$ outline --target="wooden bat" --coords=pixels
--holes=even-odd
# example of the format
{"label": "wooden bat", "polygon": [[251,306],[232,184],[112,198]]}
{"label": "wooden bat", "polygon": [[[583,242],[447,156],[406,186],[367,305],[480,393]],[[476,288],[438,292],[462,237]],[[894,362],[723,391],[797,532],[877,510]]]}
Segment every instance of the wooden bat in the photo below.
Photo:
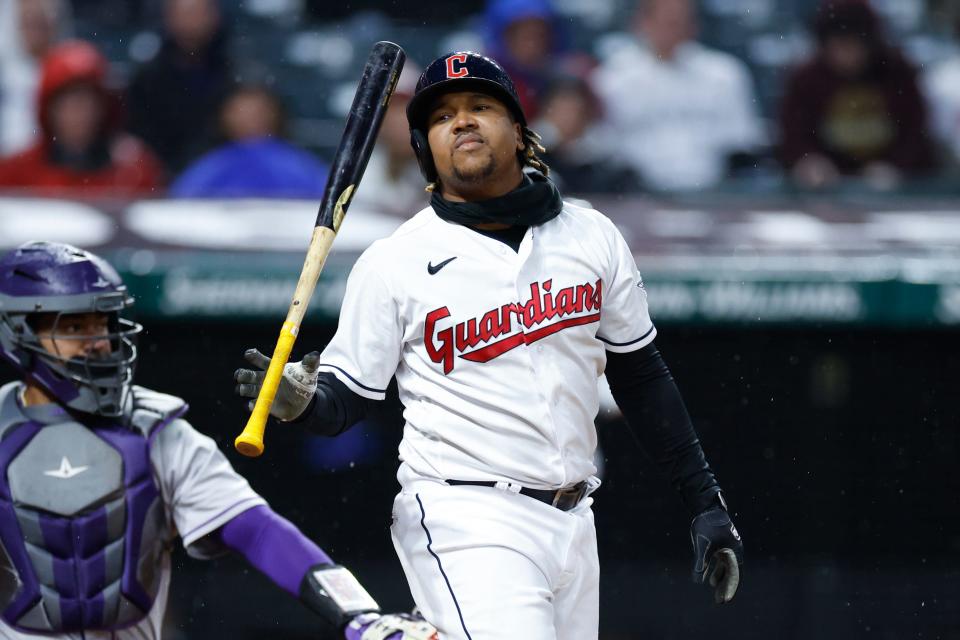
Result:
{"label": "wooden bat", "polygon": [[334,157],[310,243],[297,286],[271,360],[253,410],[243,431],[235,440],[235,448],[243,455],[253,457],[261,455],[264,449],[263,438],[267,419],[301,324],[327,256],[367,164],[389,102],[405,60],[405,54],[399,46],[382,40],[374,45],[366,62],[341,139]]}

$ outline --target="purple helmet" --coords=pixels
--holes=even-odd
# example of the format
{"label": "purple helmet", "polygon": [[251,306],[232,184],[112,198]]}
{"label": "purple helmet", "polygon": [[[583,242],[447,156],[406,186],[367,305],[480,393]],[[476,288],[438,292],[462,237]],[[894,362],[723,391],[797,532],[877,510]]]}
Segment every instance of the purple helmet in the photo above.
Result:
{"label": "purple helmet", "polygon": [[[96,255],[66,244],[46,242],[28,242],[0,258],[0,356],[7,360],[27,378],[71,410],[111,417],[122,416],[130,390],[137,353],[134,338],[143,327],[122,317],[121,313],[133,304],[133,300],[115,269]],[[53,321],[49,336],[55,346],[59,340],[110,340],[110,354],[92,354],[64,358],[44,347],[34,329],[39,314],[51,314]],[[108,334],[99,336],[70,336],[59,333],[62,316],[81,313],[103,313],[108,317]]]}

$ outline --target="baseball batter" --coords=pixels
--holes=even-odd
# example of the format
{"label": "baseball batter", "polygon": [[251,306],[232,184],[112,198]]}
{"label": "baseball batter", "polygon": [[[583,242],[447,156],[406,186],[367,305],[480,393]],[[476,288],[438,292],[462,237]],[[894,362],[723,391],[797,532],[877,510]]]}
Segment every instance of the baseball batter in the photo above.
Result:
{"label": "baseball batter", "polygon": [[300,599],[350,640],[428,639],[436,632],[411,616],[379,615],[377,605],[346,568],[340,567],[288,521],[276,514],[231,466],[210,438],[195,431],[183,417],[188,407],[181,399],[131,385],[137,354],[134,339],[143,327],[122,316],[133,301],[114,269],[99,257],[65,244],[30,242],[0,258],[0,355],[21,372],[23,380],[0,386],[0,638],[159,639],[170,578],[170,549],[178,532],[189,555],[204,559],[233,549],[288,593]]}
{"label": "baseball batter", "polygon": [[[730,602],[738,586],[742,546],[675,384],[653,342],[656,332],[648,314],[646,295],[631,252],[613,223],[599,212],[563,202],[540,158],[539,137],[529,129],[512,82],[497,62],[469,51],[441,56],[424,70],[407,111],[413,145],[432,194],[431,205],[363,253],[350,274],[337,333],[324,351],[287,366],[273,414],[282,420],[302,422],[314,431],[334,436],[364,417],[396,375],[405,418],[398,476],[402,489],[394,502],[392,538],[417,604],[442,638],[469,640],[584,640],[598,637],[599,570],[591,494],[599,487],[592,458],[597,442],[594,420],[598,410],[597,378],[605,371],[615,399],[648,453],[672,480],[691,514],[695,580],[712,584],[717,602]],[[235,373],[240,395],[255,397],[263,371],[242,369]],[[246,358],[262,370],[270,359],[252,350]]]}

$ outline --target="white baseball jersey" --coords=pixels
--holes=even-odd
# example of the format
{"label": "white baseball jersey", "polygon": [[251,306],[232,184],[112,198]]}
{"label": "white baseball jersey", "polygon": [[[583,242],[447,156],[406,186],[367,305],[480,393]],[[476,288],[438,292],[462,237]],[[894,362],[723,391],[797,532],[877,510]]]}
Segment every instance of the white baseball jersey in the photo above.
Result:
{"label": "white baseball jersey", "polygon": [[574,484],[592,475],[596,435],[593,421],[598,409],[597,379],[606,366],[606,351],[627,352],[650,344],[656,333],[648,314],[646,295],[631,252],[616,227],[599,212],[565,203],[558,217],[528,230],[517,252],[497,240],[439,218],[431,208],[424,209],[387,238],[374,243],[358,260],[349,278],[337,333],[323,352],[321,370],[330,371],[357,394],[381,400],[392,376],[396,374],[406,422],[399,457],[420,476],[439,479],[506,480],[534,488],[557,488]]}
{"label": "white baseball jersey", "polygon": [[606,120],[617,137],[610,149],[636,169],[647,184],[661,190],[684,190],[708,188],[719,183],[726,173],[730,153],[748,151],[763,143],[763,124],[755,109],[756,100],[747,66],[731,55],[689,41],[679,47],[673,60],[664,61],[639,42],[630,42],[604,61],[592,76],[593,87],[603,104]]}
{"label": "white baseball jersey", "polygon": [[[159,431],[151,445],[150,458],[152,469],[164,503],[171,543],[178,533],[191,557],[207,558],[218,549],[195,543],[247,509],[266,503],[233,468],[212,439],[198,432],[186,420],[178,419]],[[162,561],[160,587],[155,601],[148,615],[134,626],[116,631],[86,631],[82,633],[48,634],[28,634],[16,631],[0,620],[0,639],[23,640],[41,638],[55,638],[75,640],[156,640],[161,638],[161,627],[166,607],[170,580],[170,558],[167,550]]]}

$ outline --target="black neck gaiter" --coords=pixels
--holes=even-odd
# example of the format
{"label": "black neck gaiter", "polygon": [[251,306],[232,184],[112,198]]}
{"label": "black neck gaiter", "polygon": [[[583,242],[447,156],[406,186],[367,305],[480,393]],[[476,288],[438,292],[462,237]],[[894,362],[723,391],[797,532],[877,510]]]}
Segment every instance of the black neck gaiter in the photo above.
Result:
{"label": "black neck gaiter", "polygon": [[505,195],[487,200],[471,202],[453,202],[446,200],[436,190],[432,195],[431,206],[439,217],[447,221],[470,226],[487,223],[499,223],[517,226],[531,226],[541,224],[554,218],[561,212],[563,204],[560,194],[553,182],[538,172],[526,174],[521,185]]}

